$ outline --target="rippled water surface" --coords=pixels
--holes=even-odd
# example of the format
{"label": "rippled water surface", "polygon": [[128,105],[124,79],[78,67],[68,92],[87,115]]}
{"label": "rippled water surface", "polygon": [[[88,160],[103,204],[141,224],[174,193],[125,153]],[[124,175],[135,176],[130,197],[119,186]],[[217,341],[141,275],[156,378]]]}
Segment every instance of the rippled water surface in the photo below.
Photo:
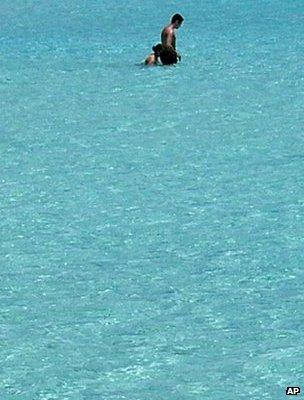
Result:
{"label": "rippled water surface", "polygon": [[[1,259],[0,312],[0,400],[187,400],[284,399],[286,386],[302,386],[304,366],[303,325],[303,302],[304,192],[303,183],[304,3],[299,0],[247,0],[167,1],[98,1],[2,0],[0,7],[0,165]],[[184,58],[176,67],[145,68],[139,64],[159,40],[160,30],[175,11],[184,14],[185,24],[179,31],[177,45]]]}

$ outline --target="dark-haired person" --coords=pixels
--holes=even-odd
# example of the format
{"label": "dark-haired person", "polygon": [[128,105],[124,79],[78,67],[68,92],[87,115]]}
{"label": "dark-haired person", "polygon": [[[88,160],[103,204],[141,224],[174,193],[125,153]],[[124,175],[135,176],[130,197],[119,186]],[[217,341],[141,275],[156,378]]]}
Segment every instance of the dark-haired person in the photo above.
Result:
{"label": "dark-haired person", "polygon": [[[163,50],[168,51],[168,55],[170,51],[174,51],[176,54],[177,59],[181,60],[181,56],[179,54],[176,50],[176,33],[175,35],[176,29],[180,28],[184,20],[184,18],[179,14],[174,14],[171,19],[171,23],[165,27],[162,31],[161,36],[161,41],[163,46]],[[175,57],[172,57],[172,62],[174,58]]]}
{"label": "dark-haired person", "polygon": [[153,53],[150,54],[146,59],[144,63],[146,64],[144,65],[158,65],[160,64],[159,60],[160,58],[160,54],[162,49],[162,45],[163,44],[159,43],[158,44],[152,47]]}

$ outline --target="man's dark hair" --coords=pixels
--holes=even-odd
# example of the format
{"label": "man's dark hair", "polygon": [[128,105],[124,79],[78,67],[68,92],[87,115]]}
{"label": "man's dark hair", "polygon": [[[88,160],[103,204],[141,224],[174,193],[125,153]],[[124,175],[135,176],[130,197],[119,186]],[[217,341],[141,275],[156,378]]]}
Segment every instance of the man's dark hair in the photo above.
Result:
{"label": "man's dark hair", "polygon": [[175,23],[177,21],[181,23],[185,20],[184,19],[182,16],[183,15],[181,15],[177,13],[178,14],[174,14],[171,19],[171,23]]}

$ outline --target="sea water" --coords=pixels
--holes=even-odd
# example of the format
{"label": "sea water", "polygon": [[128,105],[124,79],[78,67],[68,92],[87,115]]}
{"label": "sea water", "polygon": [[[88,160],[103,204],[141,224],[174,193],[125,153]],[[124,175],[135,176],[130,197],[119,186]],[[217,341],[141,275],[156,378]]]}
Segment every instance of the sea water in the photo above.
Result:
{"label": "sea water", "polygon": [[[0,7],[0,103],[1,196],[0,375],[0,400],[187,400],[284,399],[286,386],[302,386],[304,365],[303,308],[304,189],[303,184],[304,4],[302,0],[259,0],[154,1],[2,0]],[[186,19],[178,32],[177,45],[183,60],[178,66],[149,68],[139,65],[159,39],[161,29],[177,11]]]}

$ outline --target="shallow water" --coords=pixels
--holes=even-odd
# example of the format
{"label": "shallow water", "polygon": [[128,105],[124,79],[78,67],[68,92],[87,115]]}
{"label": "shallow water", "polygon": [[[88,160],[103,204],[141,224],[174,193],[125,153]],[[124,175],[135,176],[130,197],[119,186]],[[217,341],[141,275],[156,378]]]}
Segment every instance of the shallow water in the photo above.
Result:
{"label": "shallow water", "polygon": [[[0,102],[1,196],[0,376],[0,396],[2,400],[185,399],[284,399],[286,386],[300,386],[303,379],[303,168],[303,77],[304,7],[303,1],[207,1],[200,4],[191,0],[181,7],[177,1],[144,3],[134,0],[117,5],[111,0],[104,5],[96,1],[6,1],[1,2]],[[182,12],[186,22],[178,33],[178,46],[184,58],[176,67],[144,68],[139,63],[159,39],[160,29],[174,12]]]}

